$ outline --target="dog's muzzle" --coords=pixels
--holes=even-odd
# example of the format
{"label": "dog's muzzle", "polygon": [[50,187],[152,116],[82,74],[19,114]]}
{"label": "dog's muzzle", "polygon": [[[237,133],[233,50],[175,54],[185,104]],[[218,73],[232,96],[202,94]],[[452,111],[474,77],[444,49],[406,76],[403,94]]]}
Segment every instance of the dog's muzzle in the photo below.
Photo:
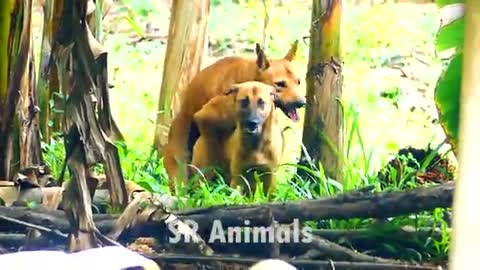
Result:
{"label": "dog's muzzle", "polygon": [[291,119],[292,121],[297,122],[299,121],[299,116],[297,110],[298,109],[304,107],[306,104],[306,100],[305,98],[301,98],[292,102],[284,103],[280,100],[276,100],[275,105],[281,109],[287,117]]}
{"label": "dog's muzzle", "polygon": [[261,123],[259,119],[250,119],[246,121],[242,124],[242,126],[243,130],[248,133],[253,134],[253,133],[257,133],[259,129]]}

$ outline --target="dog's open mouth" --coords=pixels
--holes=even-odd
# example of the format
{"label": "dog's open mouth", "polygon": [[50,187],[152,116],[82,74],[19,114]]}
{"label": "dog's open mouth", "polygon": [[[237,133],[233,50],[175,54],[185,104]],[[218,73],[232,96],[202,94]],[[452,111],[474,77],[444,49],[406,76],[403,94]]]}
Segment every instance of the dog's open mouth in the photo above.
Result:
{"label": "dog's open mouth", "polygon": [[288,110],[286,114],[287,114],[287,115],[292,121],[297,122],[299,121],[299,116],[297,111],[294,107],[293,109]]}
{"label": "dog's open mouth", "polygon": [[292,102],[285,104],[283,102],[279,101],[275,104],[284,112],[284,114],[294,122],[298,122],[300,119],[297,109],[301,108],[305,106],[305,102],[301,101],[296,102]]}

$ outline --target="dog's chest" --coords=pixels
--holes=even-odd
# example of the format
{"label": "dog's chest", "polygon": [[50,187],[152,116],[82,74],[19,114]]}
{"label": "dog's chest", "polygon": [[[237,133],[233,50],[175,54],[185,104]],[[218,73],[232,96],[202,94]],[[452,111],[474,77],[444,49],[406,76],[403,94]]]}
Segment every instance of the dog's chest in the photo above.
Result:
{"label": "dog's chest", "polygon": [[263,145],[260,148],[252,151],[248,151],[244,152],[244,154],[242,158],[246,166],[247,165],[272,165],[272,163],[275,163],[276,157],[274,149],[272,149],[271,145]]}
{"label": "dog's chest", "polygon": [[259,165],[270,164],[272,160],[270,155],[267,155],[261,152],[251,152],[249,156],[245,157],[245,165]]}

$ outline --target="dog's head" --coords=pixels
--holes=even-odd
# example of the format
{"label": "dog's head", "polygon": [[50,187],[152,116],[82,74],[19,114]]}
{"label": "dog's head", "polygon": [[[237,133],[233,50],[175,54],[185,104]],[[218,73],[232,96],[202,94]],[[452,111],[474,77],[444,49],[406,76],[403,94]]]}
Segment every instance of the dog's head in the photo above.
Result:
{"label": "dog's head", "polygon": [[281,109],[292,121],[297,122],[299,121],[298,109],[306,105],[306,98],[300,94],[300,90],[301,80],[291,63],[295,57],[298,46],[298,40],[293,43],[293,44],[285,56],[280,59],[268,59],[258,43],[256,45],[256,50],[257,58],[256,62],[258,71],[258,76],[257,80],[270,85],[274,87],[279,98],[276,102],[275,105]]}
{"label": "dog's head", "polygon": [[272,114],[275,109],[275,103],[278,98],[274,87],[257,81],[251,81],[233,85],[225,91],[225,95],[231,95],[234,101],[234,110],[237,124],[243,133],[249,135],[259,135],[263,130],[263,126],[268,117]]}

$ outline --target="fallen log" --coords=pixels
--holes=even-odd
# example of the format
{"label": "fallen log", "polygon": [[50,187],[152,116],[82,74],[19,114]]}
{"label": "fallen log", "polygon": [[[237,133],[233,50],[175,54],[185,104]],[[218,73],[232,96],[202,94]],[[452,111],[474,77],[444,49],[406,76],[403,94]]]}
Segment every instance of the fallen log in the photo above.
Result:
{"label": "fallen log", "polygon": [[[372,226],[368,228],[356,229],[351,230],[343,229],[339,230],[321,229],[312,230],[311,233],[336,243],[342,242],[359,250],[386,250],[381,247],[386,244],[392,244],[411,249],[421,249],[424,244],[425,243],[431,240],[440,241],[445,237],[444,233],[438,228],[425,227],[415,228],[412,226],[406,226],[398,228],[394,228],[391,226]],[[451,234],[451,229],[447,229],[447,233]]]}
{"label": "fallen log", "polygon": [[[215,220],[221,221],[222,227],[239,226],[247,226],[245,220],[249,221],[248,226],[265,226],[270,224],[271,214],[281,224],[291,223],[297,218],[299,222],[311,220],[361,218],[384,218],[428,211],[438,208],[446,208],[451,207],[454,186],[452,182],[432,187],[420,188],[403,191],[371,193],[353,193],[313,200],[307,200],[287,202],[280,202],[239,206],[218,206],[173,212],[180,220],[191,220],[199,225],[199,232],[209,232]],[[25,207],[10,207],[0,206],[0,214],[5,216],[59,230],[64,232],[70,230],[70,225],[66,219],[63,211],[45,209],[41,207],[33,209]],[[93,214],[94,220],[96,225],[101,232],[109,232],[113,227],[115,221],[120,215],[98,214]],[[160,212],[152,213],[149,221],[144,225],[163,228],[165,215]]]}
{"label": "fallen log", "polygon": [[358,252],[352,250],[317,236],[314,236],[310,244],[311,250],[314,250],[322,254],[327,254],[329,259],[336,260],[349,261],[366,262],[389,263],[395,263],[394,261],[368,255]]}
{"label": "fallen log", "polygon": [[[15,247],[16,248],[21,246],[26,242],[27,238],[26,234],[14,233],[0,233],[0,245],[11,247]],[[46,247],[49,245],[50,239],[45,236],[41,236],[35,239],[34,240],[34,244],[39,245],[45,246]]]}
{"label": "fallen log", "polygon": [[[272,221],[272,216],[282,224],[288,224],[292,219],[298,227],[300,221],[334,218],[367,217],[387,217],[430,210],[440,207],[449,207],[451,204],[453,183],[401,192],[387,192],[377,193],[355,192],[316,200],[273,203],[245,206],[222,206],[174,212],[179,219],[185,221],[189,220],[196,222],[203,233],[207,233],[211,230],[211,226],[215,220],[222,222],[221,226],[226,230],[231,226],[247,227],[256,226],[270,226]],[[332,258],[342,261],[348,260],[367,261],[368,265],[351,263],[334,265],[336,269],[360,269],[367,266],[371,269],[432,269],[430,268],[407,268],[389,260],[372,257],[352,251],[329,241],[316,237],[315,241],[309,244],[297,246],[297,249],[308,249],[314,252],[321,252],[321,258]],[[0,206],[0,215],[63,232],[70,232],[71,228],[64,212],[57,210],[52,210],[41,206],[33,209],[22,207],[6,207]],[[164,237],[168,234],[165,218],[169,216],[165,211],[155,211],[147,218],[145,223],[138,223],[134,229],[140,232],[141,236],[148,236],[152,235]],[[97,214],[92,216],[96,227],[103,233],[110,233],[119,215]],[[306,260],[304,267],[321,267],[322,265],[308,264],[311,262]],[[14,229],[10,225],[5,232]],[[0,224],[0,230],[5,229]],[[205,234],[199,234],[206,239]]]}
{"label": "fallen log", "polygon": [[43,226],[30,223],[12,218],[1,215],[0,216],[0,221],[4,221],[16,224],[22,226],[23,226],[29,229],[34,229],[42,232],[47,234],[51,236],[58,237],[66,239],[68,237],[66,234],[62,233],[57,230],[51,229]]}
{"label": "fallen log", "polygon": [[244,219],[238,214],[241,210],[244,213],[254,212],[258,211],[262,208],[267,208],[271,210],[275,220],[281,223],[291,223],[296,219],[303,221],[329,219],[370,218],[385,218],[433,210],[437,208],[446,208],[451,207],[452,203],[454,185],[453,181],[435,186],[412,189],[405,191],[383,192],[374,193],[358,192],[347,193],[336,196],[313,200],[304,200],[285,202],[278,202],[240,206],[217,206],[206,208],[201,208],[184,211],[178,211],[174,212],[177,216],[194,220],[200,224],[212,224],[214,220],[235,219],[239,221],[237,225],[243,225]]}
{"label": "fallen log", "polygon": [[[314,229],[309,232],[314,236],[318,236],[330,242],[324,241],[322,246],[315,246],[315,244],[320,244],[323,242],[304,242],[296,240],[292,236],[290,241],[281,242],[281,253],[300,258],[316,259],[318,260],[327,259],[355,261],[360,261],[364,258],[348,259],[339,256],[349,256],[351,250],[341,249],[339,253],[338,244],[336,246],[331,244],[340,243],[346,247],[352,248],[360,252],[369,251],[370,256],[395,259],[398,255],[395,250],[384,249],[384,245],[392,245],[402,249],[423,250],[423,245],[431,239],[437,241],[441,241],[445,237],[439,229],[425,227],[417,228],[406,226],[398,228],[390,226],[380,226],[377,225],[366,228],[358,229]],[[219,241],[209,242],[212,249],[228,255],[255,256],[268,257],[271,242],[267,241],[261,242],[255,242],[251,240],[256,238],[255,233],[250,230],[248,236],[244,235],[243,239],[250,239],[243,241],[235,241],[235,235],[231,240],[226,236],[227,242],[223,243]],[[208,235],[202,235],[205,240],[209,240]],[[318,251],[323,249],[324,251],[319,253]],[[177,243],[174,248],[178,247]]]}
{"label": "fallen log", "polygon": [[316,229],[311,231],[312,234],[322,237],[331,241],[339,241],[340,239],[344,239],[350,242],[355,241],[374,241],[375,239],[384,241],[390,239],[404,239],[408,240],[415,239],[424,239],[431,237],[438,242],[442,237],[442,232],[434,229],[435,228],[420,228],[416,229],[408,226],[404,226],[398,230],[394,230],[390,227],[383,227],[375,226],[371,228],[347,230],[348,229]]}
{"label": "fallen log", "polygon": [[[0,215],[11,218],[34,224],[46,227],[50,229],[57,229],[63,232],[69,232],[71,227],[63,211],[46,209],[45,207],[40,206],[32,209],[27,207],[10,207],[0,206]],[[17,229],[10,225],[6,228],[13,229]],[[5,230],[0,223],[0,227],[2,231],[6,231]]]}
{"label": "fallen log", "polygon": [[[29,203],[35,203],[42,204],[47,191],[56,187],[29,187],[28,190],[23,190],[20,197],[19,194],[18,188],[13,186],[1,186],[0,182],[0,203],[2,200],[6,203],[0,205],[9,206],[13,205],[16,206],[25,206]],[[92,199],[92,204],[94,213],[104,213],[111,202],[109,190],[105,188],[97,188]],[[173,209],[175,206],[175,197],[168,195],[160,195],[158,198],[167,209]],[[133,192],[141,191],[144,189],[134,189],[138,186],[130,181],[126,181],[126,187],[130,198]],[[63,210],[63,203],[59,202],[58,209]]]}

